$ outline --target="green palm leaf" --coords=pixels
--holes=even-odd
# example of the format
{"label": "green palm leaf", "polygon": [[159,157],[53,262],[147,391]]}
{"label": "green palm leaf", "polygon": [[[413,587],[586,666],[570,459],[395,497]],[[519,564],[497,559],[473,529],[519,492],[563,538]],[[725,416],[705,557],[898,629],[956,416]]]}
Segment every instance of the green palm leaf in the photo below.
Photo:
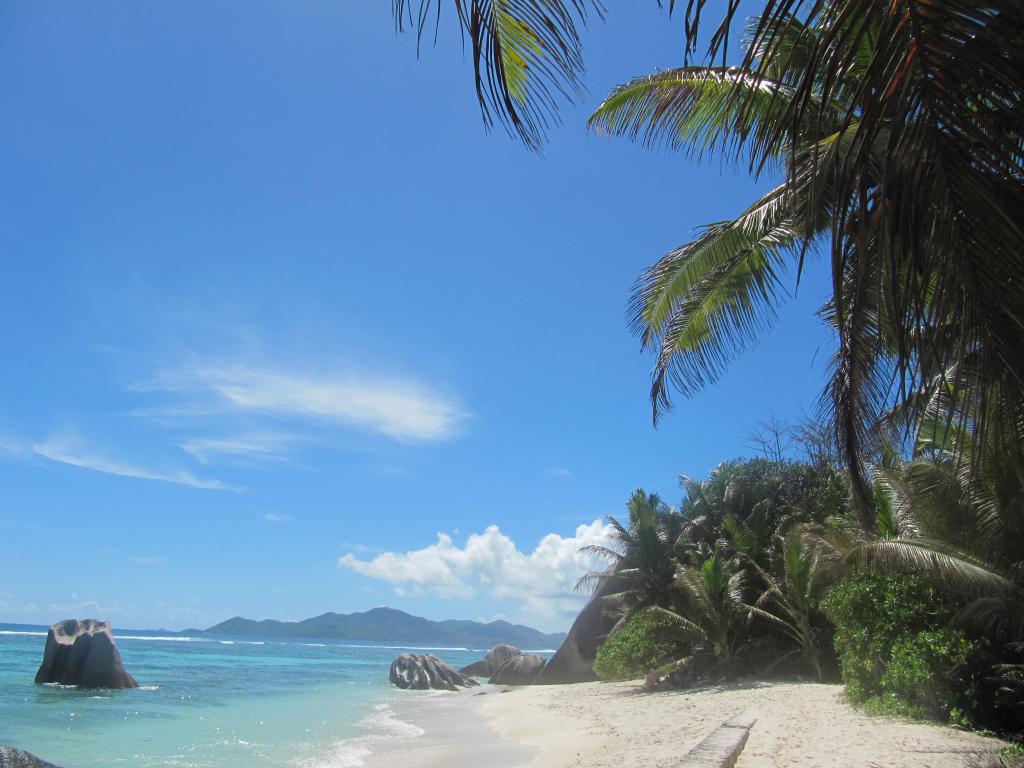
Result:
{"label": "green palm leaf", "polygon": [[[548,126],[558,120],[559,102],[576,100],[582,93],[582,45],[579,32],[589,13],[603,13],[600,3],[592,0],[451,0],[461,30],[471,42],[476,91],[485,125],[491,126],[496,119],[533,149],[540,150]],[[399,30],[414,29],[420,40],[432,26],[436,30],[445,0],[393,0],[393,12]]]}

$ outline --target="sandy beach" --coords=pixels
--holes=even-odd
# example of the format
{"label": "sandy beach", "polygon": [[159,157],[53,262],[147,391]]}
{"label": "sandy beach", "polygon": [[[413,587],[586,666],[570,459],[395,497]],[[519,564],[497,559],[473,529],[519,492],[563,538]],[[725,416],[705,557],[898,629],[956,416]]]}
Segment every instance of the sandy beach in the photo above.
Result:
{"label": "sandy beach", "polygon": [[948,727],[871,716],[856,710],[843,701],[842,686],[801,683],[748,683],[702,690],[645,694],[636,681],[506,689],[479,698],[482,713],[503,736],[540,750],[521,764],[526,768],[606,768],[669,768],[676,765],[689,748],[722,722],[741,711],[754,710],[759,718],[737,764],[738,768],[786,766],[844,768],[856,766],[954,768],[963,765],[964,756],[1001,747],[1000,741]]}

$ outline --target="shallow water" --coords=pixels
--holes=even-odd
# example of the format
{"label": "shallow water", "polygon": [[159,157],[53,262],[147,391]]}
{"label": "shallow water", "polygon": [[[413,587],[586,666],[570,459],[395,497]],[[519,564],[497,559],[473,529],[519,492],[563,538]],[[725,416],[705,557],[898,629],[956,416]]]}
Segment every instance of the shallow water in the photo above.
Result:
{"label": "shallow water", "polygon": [[[46,628],[0,624],[0,743],[20,747],[66,768],[98,766],[189,766],[195,768],[283,767],[298,768],[358,768],[396,749],[405,750],[428,730],[444,732],[438,712],[449,711],[449,721],[472,721],[469,707],[431,710],[429,694],[397,691],[387,683],[388,667],[397,653],[425,648],[385,643],[347,643],[318,640],[287,640],[252,637],[195,637],[132,631],[114,632],[126,668],[143,687],[135,690],[95,691],[33,684],[45,642]],[[483,649],[447,648],[430,650],[457,667],[483,657]]]}

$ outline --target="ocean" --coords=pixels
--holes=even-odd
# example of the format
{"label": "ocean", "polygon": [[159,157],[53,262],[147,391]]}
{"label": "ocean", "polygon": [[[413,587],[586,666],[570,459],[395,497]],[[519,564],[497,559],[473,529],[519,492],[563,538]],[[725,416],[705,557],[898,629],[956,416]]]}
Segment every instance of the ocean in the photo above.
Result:
{"label": "ocean", "polygon": [[[389,665],[396,655],[405,651],[433,653],[457,668],[483,657],[487,649],[426,647],[409,644],[245,637],[192,636],[147,631],[115,630],[114,635],[125,666],[142,687],[130,690],[89,690],[32,683],[45,646],[46,627],[0,624],[0,744],[22,748],[64,768],[175,766],[194,768],[355,768],[385,764],[388,750],[408,751],[410,742],[425,736],[442,711],[432,702],[460,695],[399,691],[388,683]],[[470,718],[465,707],[453,715],[450,702],[446,720]]]}

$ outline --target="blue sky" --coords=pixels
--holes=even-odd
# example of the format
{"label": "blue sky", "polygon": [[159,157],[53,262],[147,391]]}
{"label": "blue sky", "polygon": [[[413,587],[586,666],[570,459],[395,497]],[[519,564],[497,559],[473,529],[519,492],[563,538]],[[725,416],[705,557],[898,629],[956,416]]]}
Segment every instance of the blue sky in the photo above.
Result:
{"label": "blue sky", "polygon": [[628,77],[679,63],[682,29],[651,2],[627,3],[586,33],[589,96],[564,114],[541,158],[480,123],[469,68],[450,18],[418,60],[413,38],[396,35],[388,4],[315,1],[245,3],[211,0],[150,4],[96,0],[88,3],[8,3],[1,14],[0,85],[6,101],[0,121],[0,360],[0,534],[5,546],[0,578],[0,620],[49,623],[68,615],[96,615],[130,628],[204,626],[233,615],[291,618],[388,605],[435,618],[510,618],[551,630],[565,629],[580,599],[565,592],[583,566],[575,548],[600,535],[600,517],[619,513],[629,492],[638,485],[678,500],[678,474],[702,475],[723,459],[751,452],[743,437],[759,417],[791,417],[815,406],[831,341],[813,315],[828,289],[826,266],[814,260],[775,329],[713,388],[678,407],[655,431],[647,399],[650,362],[627,329],[625,308],[631,283],[643,268],[707,222],[728,217],[761,189],[738,170],[587,134],[584,119],[608,89]]}

